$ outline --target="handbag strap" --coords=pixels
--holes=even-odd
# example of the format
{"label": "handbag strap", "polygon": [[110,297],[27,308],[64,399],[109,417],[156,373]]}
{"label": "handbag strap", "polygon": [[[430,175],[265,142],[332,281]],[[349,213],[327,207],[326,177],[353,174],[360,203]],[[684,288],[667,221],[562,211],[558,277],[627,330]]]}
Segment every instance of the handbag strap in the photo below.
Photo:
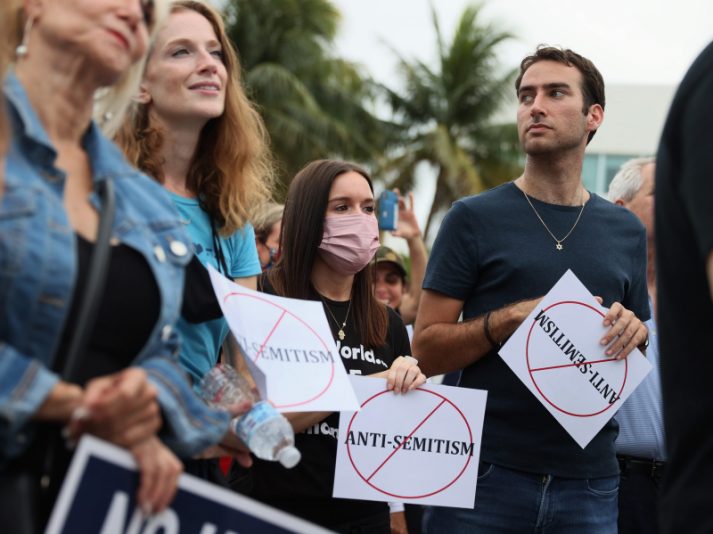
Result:
{"label": "handbag strap", "polygon": [[76,328],[72,337],[61,374],[64,380],[71,382],[76,372],[80,354],[84,352],[90,336],[93,331],[99,306],[104,289],[109,262],[110,250],[109,244],[114,221],[116,204],[113,181],[109,179],[99,180],[96,187],[102,206],[96,242],[92,250],[86,285],[77,317]]}

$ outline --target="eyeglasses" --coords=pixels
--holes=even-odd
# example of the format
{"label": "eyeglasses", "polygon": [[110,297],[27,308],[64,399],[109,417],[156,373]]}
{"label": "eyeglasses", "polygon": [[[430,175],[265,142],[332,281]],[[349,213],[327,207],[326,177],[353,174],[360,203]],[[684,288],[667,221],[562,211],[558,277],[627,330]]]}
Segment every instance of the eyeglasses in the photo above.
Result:
{"label": "eyeglasses", "polygon": [[140,2],[145,24],[147,28],[151,28],[154,22],[155,8],[154,0],[141,0]]}

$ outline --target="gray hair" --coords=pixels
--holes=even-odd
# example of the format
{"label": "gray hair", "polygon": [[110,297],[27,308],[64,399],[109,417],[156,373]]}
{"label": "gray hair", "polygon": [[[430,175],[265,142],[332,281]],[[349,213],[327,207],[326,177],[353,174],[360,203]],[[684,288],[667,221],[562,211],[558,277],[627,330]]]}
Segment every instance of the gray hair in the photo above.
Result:
{"label": "gray hair", "polygon": [[655,158],[651,157],[643,157],[629,160],[623,164],[610,183],[607,197],[612,203],[619,199],[626,202],[630,201],[638,192],[641,188],[643,183],[642,168],[646,165],[655,163]]}
{"label": "gray hair", "polygon": [[256,235],[260,241],[263,241],[271,231],[273,225],[282,220],[284,209],[284,205],[270,201],[260,206],[256,209],[251,221]]}

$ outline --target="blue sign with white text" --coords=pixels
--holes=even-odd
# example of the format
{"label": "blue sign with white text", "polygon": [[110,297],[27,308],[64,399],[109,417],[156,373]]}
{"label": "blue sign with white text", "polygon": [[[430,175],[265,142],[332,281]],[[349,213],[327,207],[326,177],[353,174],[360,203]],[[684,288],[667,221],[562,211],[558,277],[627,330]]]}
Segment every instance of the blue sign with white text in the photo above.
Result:
{"label": "blue sign with white text", "polygon": [[[295,532],[327,532],[321,528],[191,476],[183,475],[175,498],[168,510],[147,518],[136,506],[135,497],[139,478],[135,468],[121,464],[132,463],[126,452],[93,438],[84,438],[74,459],[48,527],[48,534],[91,532],[106,534],[147,534],[152,533],[173,534],[184,533],[207,534],[231,534],[258,533],[277,534]],[[107,457],[114,454],[122,456],[121,461]]]}

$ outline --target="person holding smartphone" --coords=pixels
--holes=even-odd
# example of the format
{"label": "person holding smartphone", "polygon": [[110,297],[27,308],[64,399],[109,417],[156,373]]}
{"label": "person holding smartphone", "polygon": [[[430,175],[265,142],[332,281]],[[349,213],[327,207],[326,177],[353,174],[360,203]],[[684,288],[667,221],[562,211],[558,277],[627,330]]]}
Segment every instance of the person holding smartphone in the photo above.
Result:
{"label": "person holding smartphone", "polygon": [[379,206],[379,230],[390,230],[392,236],[405,239],[409,250],[410,266],[410,280],[402,258],[389,247],[383,246],[377,251],[376,258],[374,290],[377,300],[398,312],[405,324],[412,324],[415,320],[421,293],[421,287],[425,273],[428,256],[420,227],[414,212],[414,196],[412,192],[408,194],[408,204],[397,188],[392,191],[385,191],[388,195],[381,194]]}

